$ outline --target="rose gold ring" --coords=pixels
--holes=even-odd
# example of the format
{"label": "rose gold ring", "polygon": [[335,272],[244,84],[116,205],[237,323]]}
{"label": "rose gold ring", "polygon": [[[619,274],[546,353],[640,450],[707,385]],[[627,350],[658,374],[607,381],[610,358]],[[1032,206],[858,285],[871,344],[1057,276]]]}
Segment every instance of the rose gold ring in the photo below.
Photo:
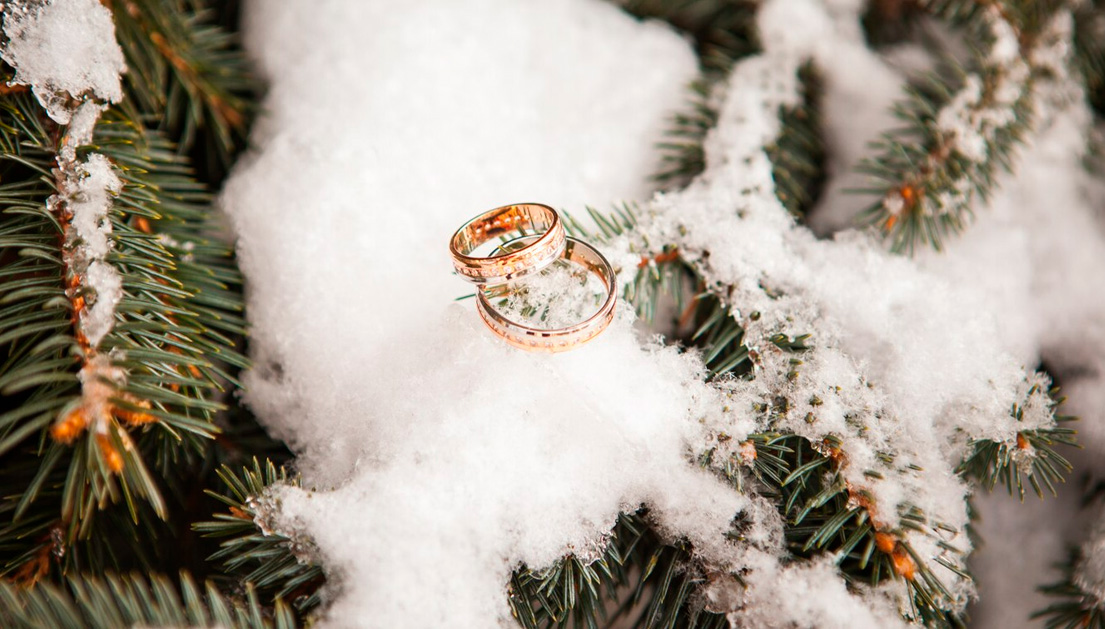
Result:
{"label": "rose gold ring", "polygon": [[[573,349],[593,339],[605,329],[613,319],[617,293],[616,275],[610,264],[602,254],[586,243],[571,237],[567,237],[562,258],[582,266],[602,280],[606,294],[605,300],[596,312],[584,321],[564,328],[552,329],[533,328],[510,320],[492,307],[491,300],[504,295],[512,289],[508,286],[485,287],[477,293],[477,310],[486,325],[496,334],[513,346],[530,351],[547,352],[561,352]],[[537,236],[529,236],[512,241],[524,246],[535,240]]]}
{"label": "rose gold ring", "polygon": [[[565,234],[563,225],[557,212],[549,206],[535,203],[524,203],[503,206],[483,213],[463,225],[453,236],[449,244],[455,269],[462,278],[477,285],[492,285],[503,284],[546,267],[560,257],[565,247]],[[521,249],[494,254],[488,257],[471,257],[471,253],[494,238],[515,234],[526,237],[529,232],[543,232],[540,236],[535,236]]]}

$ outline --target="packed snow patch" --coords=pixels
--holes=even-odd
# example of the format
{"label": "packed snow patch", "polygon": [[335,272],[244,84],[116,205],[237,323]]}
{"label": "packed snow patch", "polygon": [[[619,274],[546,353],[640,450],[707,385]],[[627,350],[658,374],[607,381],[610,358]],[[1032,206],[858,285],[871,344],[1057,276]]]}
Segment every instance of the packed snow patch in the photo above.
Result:
{"label": "packed snow patch", "polygon": [[697,66],[688,44],[665,24],[638,21],[599,0],[539,3],[487,0],[477,3],[255,2],[246,9],[246,41],[270,81],[269,99],[253,140],[258,148],[228,185],[223,201],[238,233],[241,264],[248,280],[256,368],[246,378],[248,400],[274,432],[293,443],[309,490],[283,489],[274,521],[312,537],[340,595],[326,611],[329,626],[491,626],[511,624],[505,589],[511,571],[523,561],[538,568],[569,552],[594,553],[620,512],[648,503],[687,537],[715,547],[748,500],[688,463],[690,444],[701,440],[702,416],[720,409],[695,357],[639,342],[626,307],[610,329],[584,348],[558,356],[535,355],[509,348],[482,325],[470,300],[452,303],[474,289],[453,275],[446,245],[454,229],[479,212],[510,202],[537,201],[579,213],[588,204],[647,198],[667,115],[681,107]]}

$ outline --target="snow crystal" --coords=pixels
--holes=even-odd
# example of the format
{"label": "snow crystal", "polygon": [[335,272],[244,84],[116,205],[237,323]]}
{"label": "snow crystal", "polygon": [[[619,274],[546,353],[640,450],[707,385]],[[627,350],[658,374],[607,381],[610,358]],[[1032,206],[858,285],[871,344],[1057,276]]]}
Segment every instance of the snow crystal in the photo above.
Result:
{"label": "snow crystal", "polygon": [[[988,154],[986,138],[982,134],[976,111],[982,99],[982,78],[972,73],[966,77],[964,85],[947,106],[940,110],[936,121],[937,127],[945,133],[952,141],[952,145],[964,157],[976,163],[984,162]],[[1007,112],[1007,106],[1003,105],[1002,110]]]}
{"label": "snow crystal", "polygon": [[737,627],[816,627],[820,629],[853,629],[857,627],[888,629],[908,626],[900,617],[891,600],[879,595],[860,595],[850,592],[839,578],[832,557],[826,557],[806,563],[781,566],[769,556],[756,567],[758,576],[743,593],[741,610],[730,614],[728,619]]}
{"label": "snow crystal", "polygon": [[122,297],[122,279],[118,271],[110,264],[97,260],[89,265],[85,274],[83,285],[92,289],[92,298],[87,301],[92,304],[81,313],[81,327],[91,346],[96,347],[114,325],[115,309]]}
{"label": "snow crystal", "polygon": [[71,116],[59,155],[59,162],[68,163],[76,161],[76,149],[88,144],[92,141],[95,125],[104,110],[104,106],[92,100],[88,100],[76,107]]}
{"label": "snow crystal", "polygon": [[73,112],[72,101],[92,96],[100,100],[115,103],[122,99],[120,75],[125,69],[124,55],[116,42],[111,12],[97,0],[48,0],[43,3],[23,1],[5,2],[3,31],[9,40],[0,52],[0,56],[17,71],[12,83],[31,86],[36,97],[52,118],[60,124],[68,124]]}

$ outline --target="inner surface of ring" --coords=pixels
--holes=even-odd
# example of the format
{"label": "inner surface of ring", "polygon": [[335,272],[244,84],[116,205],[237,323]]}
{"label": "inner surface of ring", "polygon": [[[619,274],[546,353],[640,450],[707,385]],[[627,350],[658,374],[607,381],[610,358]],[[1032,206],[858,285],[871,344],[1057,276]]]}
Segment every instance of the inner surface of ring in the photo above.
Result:
{"label": "inner surface of ring", "polygon": [[[585,244],[568,238],[562,258],[547,269],[533,276],[507,284],[483,288],[482,297],[490,304],[496,302],[494,316],[514,326],[547,330],[570,328],[585,324],[608,308],[615,292],[615,278],[612,270],[601,254]],[[497,248],[494,254],[505,255],[529,246],[538,236],[524,236],[504,243]],[[548,325],[550,313],[554,320],[560,315],[575,314],[582,301],[594,304],[594,309],[567,322],[554,322],[551,327],[537,326],[535,318]],[[602,288],[595,286],[594,279],[579,281],[578,275],[562,280],[560,286],[547,283],[558,281],[549,274],[571,273],[564,265],[579,267],[591,278],[597,278]],[[537,299],[529,299],[531,290]]]}
{"label": "inner surface of ring", "polygon": [[[556,218],[555,212],[550,208],[535,204],[516,204],[502,207],[469,223],[457,233],[453,244],[456,251],[463,255],[468,256],[480,246],[494,239],[514,233],[524,235],[528,232],[547,232],[555,222]],[[508,250],[488,256],[493,258],[509,254]],[[529,243],[541,236],[535,235]]]}

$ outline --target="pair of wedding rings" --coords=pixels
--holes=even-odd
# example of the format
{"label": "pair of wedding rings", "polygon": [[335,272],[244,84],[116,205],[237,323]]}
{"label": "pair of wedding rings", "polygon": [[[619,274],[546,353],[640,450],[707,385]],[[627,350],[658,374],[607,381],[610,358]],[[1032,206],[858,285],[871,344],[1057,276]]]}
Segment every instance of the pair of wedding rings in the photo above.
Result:
{"label": "pair of wedding rings", "polygon": [[[613,318],[617,292],[615,272],[604,256],[587,243],[566,235],[561,218],[552,207],[536,203],[523,203],[499,207],[483,213],[464,224],[451,238],[450,247],[454,266],[460,277],[478,286],[477,311],[484,322],[492,331],[513,346],[530,351],[555,352],[567,351],[593,339],[607,327]],[[509,319],[493,307],[492,299],[501,294],[508,283],[544,269],[561,258],[579,265],[602,280],[605,297],[597,312],[580,322],[564,328],[544,329],[529,326]],[[473,252],[496,239],[505,239],[503,244],[486,257],[474,257]]]}

